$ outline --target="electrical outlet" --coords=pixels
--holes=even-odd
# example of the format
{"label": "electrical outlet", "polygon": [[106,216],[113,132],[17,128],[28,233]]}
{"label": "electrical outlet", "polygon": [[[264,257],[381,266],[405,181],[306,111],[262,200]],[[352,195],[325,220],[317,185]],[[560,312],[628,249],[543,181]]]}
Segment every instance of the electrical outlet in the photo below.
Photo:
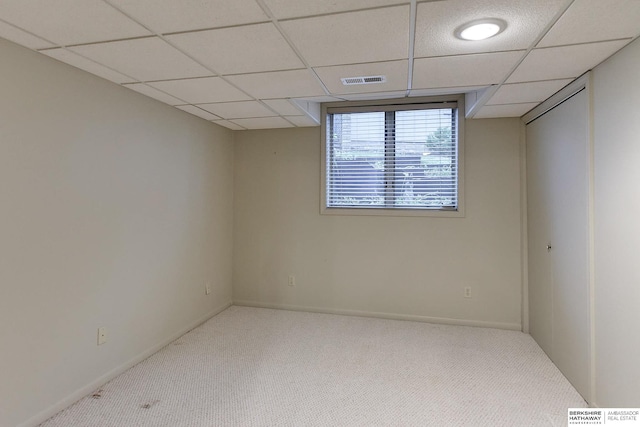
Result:
{"label": "electrical outlet", "polygon": [[295,276],[293,275],[289,275],[288,280],[288,286],[292,287],[296,286],[295,280]]}
{"label": "electrical outlet", "polygon": [[107,332],[108,332],[106,327],[102,327],[98,328],[98,333],[97,344],[100,345],[101,345],[107,342]]}
{"label": "electrical outlet", "polygon": [[205,285],[205,294],[208,295],[211,293],[211,282],[207,282]]}
{"label": "electrical outlet", "polygon": [[471,287],[465,287],[464,290],[464,297],[467,298],[472,298],[471,289]]}

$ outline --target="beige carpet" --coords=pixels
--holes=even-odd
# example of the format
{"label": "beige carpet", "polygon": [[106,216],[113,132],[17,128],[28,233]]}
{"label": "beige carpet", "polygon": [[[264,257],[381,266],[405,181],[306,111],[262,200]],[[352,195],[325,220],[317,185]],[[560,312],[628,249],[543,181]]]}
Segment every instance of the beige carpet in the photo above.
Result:
{"label": "beige carpet", "polygon": [[586,403],[528,335],[511,331],[264,309],[233,306],[41,425],[45,427],[202,426],[565,426],[567,407],[585,407]]}

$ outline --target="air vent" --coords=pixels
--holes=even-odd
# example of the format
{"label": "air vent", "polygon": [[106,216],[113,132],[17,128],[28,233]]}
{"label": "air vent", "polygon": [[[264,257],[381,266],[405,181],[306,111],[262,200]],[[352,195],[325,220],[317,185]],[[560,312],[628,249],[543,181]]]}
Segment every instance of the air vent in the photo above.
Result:
{"label": "air vent", "polygon": [[367,76],[355,77],[341,78],[343,85],[356,85],[373,84],[386,83],[386,77],[381,75],[378,76]]}

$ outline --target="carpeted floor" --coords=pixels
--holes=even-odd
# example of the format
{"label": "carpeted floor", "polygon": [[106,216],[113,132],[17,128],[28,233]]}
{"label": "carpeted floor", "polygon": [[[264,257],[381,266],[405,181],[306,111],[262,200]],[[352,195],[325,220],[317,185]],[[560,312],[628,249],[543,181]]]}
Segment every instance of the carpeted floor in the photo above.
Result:
{"label": "carpeted floor", "polygon": [[585,407],[586,403],[552,363],[529,335],[511,331],[232,306],[203,325],[187,334],[41,425],[45,427],[207,426],[564,426],[568,407]]}

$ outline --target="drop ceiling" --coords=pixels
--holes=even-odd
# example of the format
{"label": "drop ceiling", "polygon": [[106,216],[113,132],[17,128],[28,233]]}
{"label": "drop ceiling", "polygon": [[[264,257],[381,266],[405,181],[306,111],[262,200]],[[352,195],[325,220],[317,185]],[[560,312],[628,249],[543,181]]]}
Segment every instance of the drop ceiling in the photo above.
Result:
{"label": "drop ceiling", "polygon": [[[319,102],[418,96],[452,93],[469,93],[467,111],[468,118],[520,117],[548,97],[625,46],[640,35],[640,0],[192,0],[1,0],[0,5],[0,36],[201,118],[235,130],[317,126]],[[453,31],[467,22],[483,18],[498,18],[507,22],[506,30],[491,39],[475,42],[458,40]],[[341,77],[386,76],[382,84],[343,86]]]}

